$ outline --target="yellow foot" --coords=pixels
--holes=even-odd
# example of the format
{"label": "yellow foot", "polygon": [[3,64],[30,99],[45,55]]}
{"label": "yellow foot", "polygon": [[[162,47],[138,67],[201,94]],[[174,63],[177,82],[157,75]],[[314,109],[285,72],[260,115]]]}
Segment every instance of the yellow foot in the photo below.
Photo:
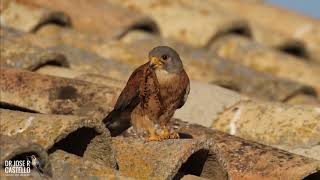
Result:
{"label": "yellow foot", "polygon": [[152,128],[153,129],[148,129],[149,133],[149,136],[146,140],[147,142],[152,141],[162,141],[163,140],[161,136],[160,135],[156,133],[156,130]]}
{"label": "yellow foot", "polygon": [[171,132],[167,129],[169,128],[163,128],[163,130],[162,130],[160,135],[162,138],[163,139],[179,139],[179,134],[176,132]]}
{"label": "yellow foot", "polygon": [[172,132],[170,135],[170,139],[179,139],[180,137],[178,133],[176,132]]}
{"label": "yellow foot", "polygon": [[160,136],[164,139],[170,139],[170,132],[167,128],[163,128],[160,134]]}
{"label": "yellow foot", "polygon": [[159,135],[154,128],[148,130],[149,132],[149,136],[146,140],[147,142],[152,141],[161,141],[167,139],[179,139],[179,134],[176,132],[170,132],[169,129],[165,128],[164,127],[160,133]]}

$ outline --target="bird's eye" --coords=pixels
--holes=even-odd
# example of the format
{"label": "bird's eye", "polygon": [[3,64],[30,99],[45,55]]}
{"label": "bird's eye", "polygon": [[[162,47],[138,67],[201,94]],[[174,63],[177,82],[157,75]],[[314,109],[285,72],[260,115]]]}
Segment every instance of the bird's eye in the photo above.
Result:
{"label": "bird's eye", "polygon": [[168,58],[168,56],[167,55],[163,55],[162,57],[161,55],[162,60],[167,60]]}

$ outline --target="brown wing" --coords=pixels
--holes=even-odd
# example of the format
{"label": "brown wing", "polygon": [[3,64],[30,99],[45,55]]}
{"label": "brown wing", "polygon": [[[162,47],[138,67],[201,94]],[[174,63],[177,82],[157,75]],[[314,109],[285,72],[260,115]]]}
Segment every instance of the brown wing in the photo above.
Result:
{"label": "brown wing", "polygon": [[137,68],[131,75],[125,87],[122,91],[115,105],[114,110],[117,111],[123,111],[130,107],[134,108],[135,106],[139,104],[139,89],[140,83],[144,75],[145,68],[149,67],[147,63]]}
{"label": "brown wing", "polygon": [[179,99],[179,103],[178,104],[177,109],[181,108],[185,103],[188,97],[190,90],[190,81],[188,76],[186,72],[183,70],[180,76],[181,77],[180,86],[185,90],[183,90]]}
{"label": "brown wing", "polygon": [[149,65],[145,64],[136,69],[131,75],[125,87],[118,98],[113,111],[111,111],[108,115],[103,121],[113,137],[120,134],[124,131],[131,126],[130,117],[131,111],[138,105],[140,101],[139,94],[139,89],[140,83],[144,76],[144,71],[148,66]]}

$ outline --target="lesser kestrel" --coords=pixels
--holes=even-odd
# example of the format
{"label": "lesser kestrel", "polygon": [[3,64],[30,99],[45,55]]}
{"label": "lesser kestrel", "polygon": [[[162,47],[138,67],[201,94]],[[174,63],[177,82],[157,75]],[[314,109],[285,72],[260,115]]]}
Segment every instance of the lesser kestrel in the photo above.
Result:
{"label": "lesser kestrel", "polygon": [[[114,107],[113,113],[119,114],[124,113],[129,114],[131,124],[132,124],[135,131],[139,134],[147,134],[149,141],[157,141],[174,138],[179,138],[179,135],[168,126],[169,121],[173,117],[175,110],[181,108],[186,101],[190,90],[189,78],[183,67],[183,64],[177,52],[172,48],[165,46],[158,46],[151,50],[148,57],[149,61],[136,69],[130,77],[125,87],[122,91]],[[119,119],[113,119],[113,121],[107,122],[107,127],[112,129],[115,126],[125,122]]]}

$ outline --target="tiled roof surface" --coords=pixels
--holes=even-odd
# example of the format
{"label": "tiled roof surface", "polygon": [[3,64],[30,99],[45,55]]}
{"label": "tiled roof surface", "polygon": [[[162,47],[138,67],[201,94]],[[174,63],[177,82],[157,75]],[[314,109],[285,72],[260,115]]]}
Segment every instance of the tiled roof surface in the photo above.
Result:
{"label": "tiled roof surface", "polygon": [[[45,176],[41,177],[33,171],[27,179],[36,178],[57,179],[64,178],[81,179],[85,176],[100,179],[275,179],[318,179],[320,175],[320,21],[276,7],[265,4],[260,0],[205,0],[201,1],[183,0],[174,1],[164,0],[21,0],[2,0],[0,10],[1,69],[0,90],[0,132],[1,166],[5,160],[23,158],[35,153],[43,164]],[[168,140],[160,142],[147,142],[138,138],[129,130],[114,138],[104,124],[129,76],[135,68],[147,61],[147,52],[157,45],[168,45],[176,49],[191,80],[191,91],[185,105],[177,111],[171,124],[180,134],[182,139]],[[1,179],[9,178],[1,168]]]}

